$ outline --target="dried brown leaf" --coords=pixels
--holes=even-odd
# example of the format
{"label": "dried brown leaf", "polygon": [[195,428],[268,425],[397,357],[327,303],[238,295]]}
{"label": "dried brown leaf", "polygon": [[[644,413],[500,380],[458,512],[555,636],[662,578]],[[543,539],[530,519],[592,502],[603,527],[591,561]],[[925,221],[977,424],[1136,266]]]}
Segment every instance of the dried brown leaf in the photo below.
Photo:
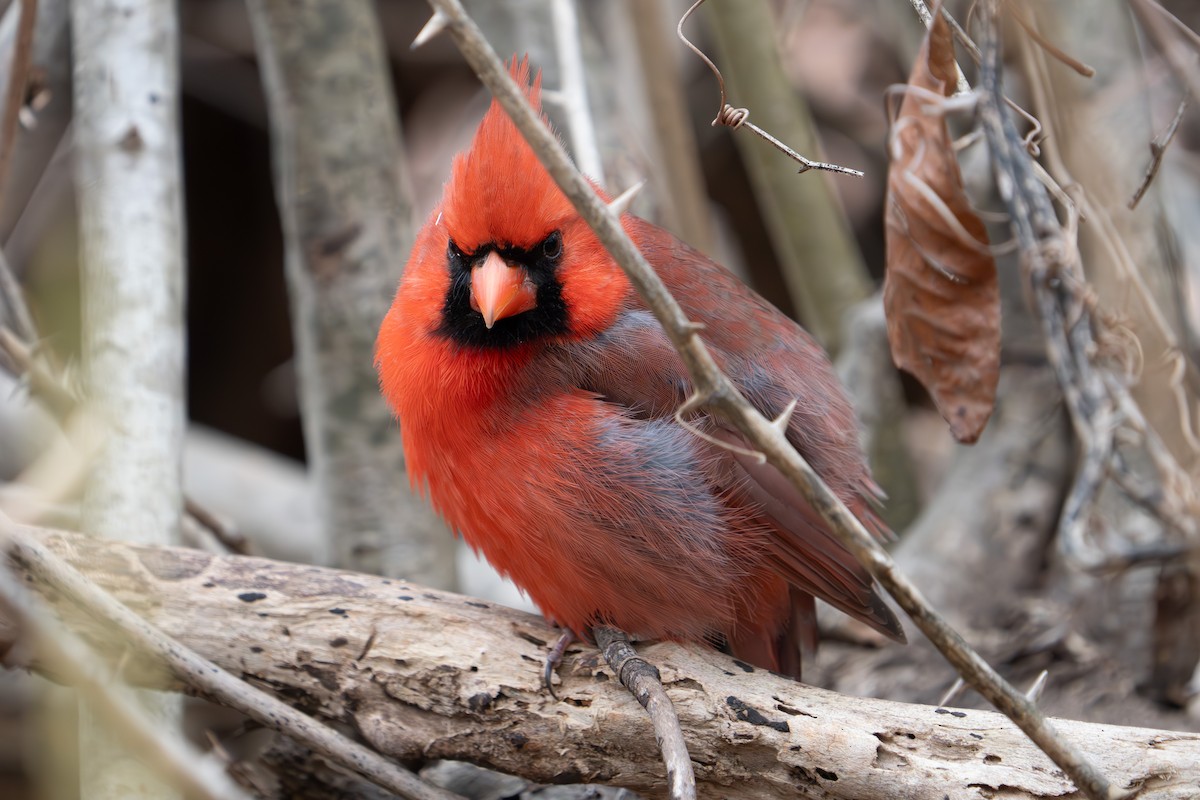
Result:
{"label": "dried brown leaf", "polygon": [[937,110],[938,100],[950,94],[955,84],[955,61],[950,29],[935,9],[934,23],[918,56],[889,143],[892,156],[888,178],[888,195],[885,215],[887,259],[884,299],[892,356],[898,366],[914,375],[928,390],[957,440],[968,443],[976,441],[992,412],[999,372],[1000,338],[1000,311],[996,270],[983,223],[971,209],[943,115]]}

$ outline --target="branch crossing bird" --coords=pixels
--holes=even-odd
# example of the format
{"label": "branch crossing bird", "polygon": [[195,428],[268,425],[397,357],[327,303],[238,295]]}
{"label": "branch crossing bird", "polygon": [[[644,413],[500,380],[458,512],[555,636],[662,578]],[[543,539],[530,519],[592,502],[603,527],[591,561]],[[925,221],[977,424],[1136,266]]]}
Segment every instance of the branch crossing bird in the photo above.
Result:
{"label": "branch crossing bird", "polygon": [[[687,420],[707,436],[692,434],[673,418],[693,389],[687,371],[663,331],[620,269],[554,182],[499,105],[493,102],[467,151],[457,156],[442,199],[420,231],[377,343],[377,364],[384,394],[399,418],[410,478],[458,534],[528,595],[547,617],[584,638],[602,624],[640,638],[706,642],[754,665],[799,677],[803,653],[816,648],[815,596],[897,641],[904,632],[863,566],[830,534],[821,518],[775,469],[742,452],[749,446],[738,432],[700,411]],[[723,268],[670,234],[627,212],[620,222],[702,334],[719,366],[766,417],[775,418],[796,401],[785,434],[858,519],[882,536],[887,532],[871,506],[880,496],[860,450],[853,411],[823,350],[806,332]],[[540,110],[540,77],[530,82],[528,60],[513,60],[511,72]]]}

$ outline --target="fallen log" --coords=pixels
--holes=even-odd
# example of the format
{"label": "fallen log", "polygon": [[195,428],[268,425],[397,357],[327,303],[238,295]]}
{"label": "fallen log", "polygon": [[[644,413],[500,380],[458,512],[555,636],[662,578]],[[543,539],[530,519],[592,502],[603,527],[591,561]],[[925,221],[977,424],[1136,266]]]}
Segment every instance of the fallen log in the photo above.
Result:
{"label": "fallen log", "polygon": [[[168,548],[147,548],[42,529],[38,539],[90,578],[167,633],[221,666],[316,716],[349,725],[385,756],[419,762],[442,758],[468,761],[545,783],[605,782],[657,797],[665,792],[665,775],[645,712],[609,674],[593,648],[579,643],[570,649],[560,671],[559,703],[541,688],[541,660],[557,632],[536,616],[396,580],[297,564]],[[639,648],[661,670],[665,687],[678,710],[703,796],[855,798],[1061,798],[1075,795],[1069,780],[1008,720],[997,713],[933,707],[845,696],[795,683],[716,653],[667,642]],[[1200,781],[1200,734],[1055,720],[1056,727],[1102,767],[1117,787],[1142,789],[1141,798],[1194,798]],[[131,653],[89,609],[71,609],[58,597],[56,608],[90,643],[124,662],[123,673],[129,680],[172,689],[187,688]]]}

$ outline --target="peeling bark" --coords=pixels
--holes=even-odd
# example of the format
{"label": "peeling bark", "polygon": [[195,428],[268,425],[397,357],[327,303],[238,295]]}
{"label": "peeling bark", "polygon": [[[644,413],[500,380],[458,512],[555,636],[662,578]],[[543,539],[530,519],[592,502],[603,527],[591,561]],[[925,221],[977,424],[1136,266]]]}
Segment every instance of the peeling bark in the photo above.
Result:
{"label": "peeling bark", "polygon": [[[540,686],[541,659],[556,633],[537,617],[400,581],[313,567],[171,549],[141,548],[46,530],[42,540],[91,578],[176,638],[225,667],[318,716],[350,725],[383,754],[404,760],[462,759],[548,783],[589,781],[624,786],[656,797],[664,794],[665,778],[645,712],[600,665],[598,653],[583,644],[571,647],[561,669],[557,703]],[[1058,797],[1072,795],[1072,786],[1043,754],[1002,715],[847,697],[780,678],[710,651],[661,642],[641,649],[659,668],[684,728],[703,794],[734,798],[797,796],[867,800],[902,796],[915,798]],[[1191,797],[1200,774],[1200,735],[1055,720],[1063,734],[1100,762],[1118,786],[1143,786],[1142,799]],[[103,626],[79,611],[67,614],[89,640],[118,655]],[[125,667],[130,680],[151,680],[158,673],[133,659]]]}

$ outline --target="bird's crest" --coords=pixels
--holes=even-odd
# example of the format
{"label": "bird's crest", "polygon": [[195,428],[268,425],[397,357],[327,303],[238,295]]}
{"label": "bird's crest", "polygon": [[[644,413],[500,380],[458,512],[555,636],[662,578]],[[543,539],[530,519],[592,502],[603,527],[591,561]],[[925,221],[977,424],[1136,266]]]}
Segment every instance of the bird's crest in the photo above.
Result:
{"label": "bird's crest", "polygon": [[[470,149],[456,157],[445,193],[443,215],[451,237],[459,247],[469,252],[486,243],[504,246],[531,247],[541,241],[574,211],[572,206],[554,182],[499,103],[493,100],[477,131]],[[531,83],[528,56],[519,60],[514,56],[509,67],[510,74],[524,90],[534,109],[541,113],[541,72],[536,73]],[[543,114],[543,123],[550,124]]]}

